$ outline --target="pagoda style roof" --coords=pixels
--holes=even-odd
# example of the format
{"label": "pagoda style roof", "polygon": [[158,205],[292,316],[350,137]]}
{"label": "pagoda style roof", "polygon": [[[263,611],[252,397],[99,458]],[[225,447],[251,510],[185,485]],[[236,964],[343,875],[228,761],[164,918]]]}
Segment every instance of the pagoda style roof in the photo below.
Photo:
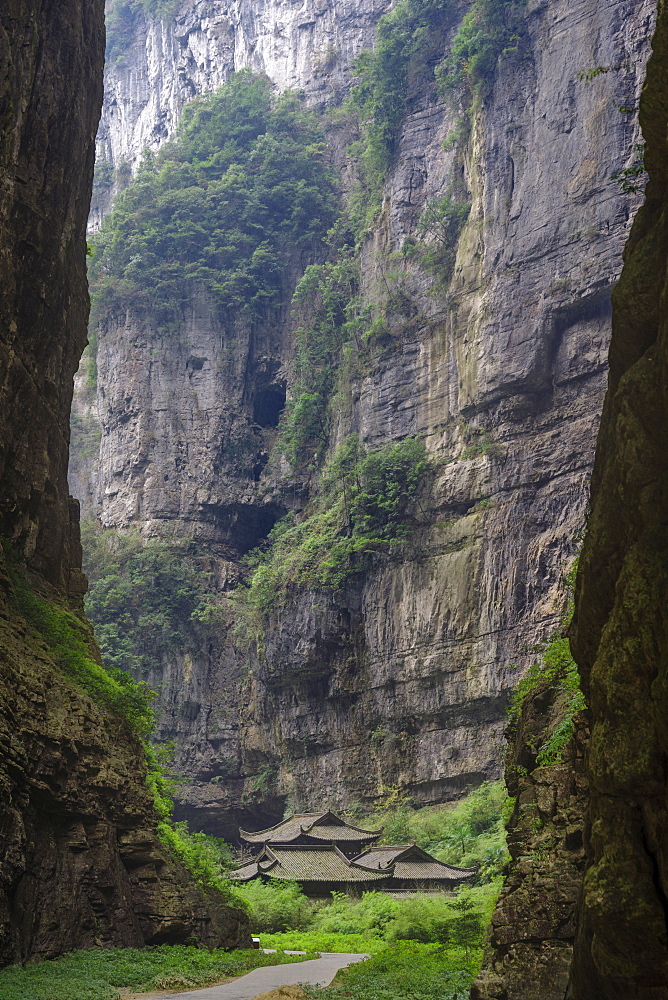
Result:
{"label": "pagoda style roof", "polygon": [[367,868],[381,872],[396,879],[435,880],[446,882],[456,882],[470,878],[477,873],[477,868],[462,868],[441,862],[416,845],[373,846],[353,859],[352,863],[356,865],[360,864]]}
{"label": "pagoda style roof", "polygon": [[296,814],[270,828],[252,833],[240,829],[240,838],[248,843],[259,844],[290,844],[304,837],[328,843],[345,842],[359,843],[375,841],[381,834],[383,830],[365,830],[351,825],[331,811],[321,813],[312,813]]}
{"label": "pagoda style roof", "polygon": [[306,882],[351,883],[383,881],[386,877],[386,871],[373,871],[361,863],[353,863],[335,846],[301,846],[267,845],[254,861],[228,874],[232,880],[245,882],[262,875],[274,879]]}

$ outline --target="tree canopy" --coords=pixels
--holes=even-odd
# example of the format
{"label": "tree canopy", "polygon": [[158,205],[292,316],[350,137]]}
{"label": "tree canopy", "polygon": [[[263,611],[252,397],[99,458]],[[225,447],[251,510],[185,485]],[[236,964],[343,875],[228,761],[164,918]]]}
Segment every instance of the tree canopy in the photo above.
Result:
{"label": "tree canopy", "polygon": [[255,317],[293,290],[284,286],[292,264],[301,267],[323,257],[325,236],[338,215],[339,201],[333,173],[326,163],[324,139],[315,114],[304,107],[300,96],[290,91],[275,97],[269,80],[245,70],[235,74],[224,88],[197,99],[185,108],[178,134],[155,154],[147,151],[135,178],[117,200],[95,239],[91,278],[98,314],[127,302],[150,307],[161,319],[175,319],[197,283],[205,287],[222,308],[240,310]]}

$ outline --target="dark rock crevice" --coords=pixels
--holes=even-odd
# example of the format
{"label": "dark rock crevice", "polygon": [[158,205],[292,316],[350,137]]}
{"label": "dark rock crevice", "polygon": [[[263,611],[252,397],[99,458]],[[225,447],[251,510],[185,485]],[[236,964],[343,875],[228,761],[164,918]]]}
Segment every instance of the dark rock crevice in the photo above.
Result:
{"label": "dark rock crevice", "polygon": [[86,583],[80,571],[79,505],[68,496],[67,467],[73,377],[86,341],[88,312],[85,230],[92,180],[95,132],[101,104],[104,37],[103,0],[7,0],[0,9],[0,344],[0,525],[13,559],[10,574],[0,553],[0,964],[51,957],[76,948],[99,946],[141,946],[148,942],[197,940],[208,946],[249,943],[246,915],[224,905],[219,895],[194,886],[191,877],[160,843],[152,796],[147,785],[144,747],[124,719],[94,703],[64,672],[10,601],[15,574],[25,574],[25,584],[50,603],[79,612]]}

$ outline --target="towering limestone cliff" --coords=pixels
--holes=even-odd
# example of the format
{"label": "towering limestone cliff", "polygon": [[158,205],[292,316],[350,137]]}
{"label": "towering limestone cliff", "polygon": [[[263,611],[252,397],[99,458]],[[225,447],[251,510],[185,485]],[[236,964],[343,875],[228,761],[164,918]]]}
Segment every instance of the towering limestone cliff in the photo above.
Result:
{"label": "towering limestone cliff", "polygon": [[[622,275],[614,292],[609,381],[597,444],[587,531],[580,560],[572,644],[588,704],[559,767],[537,767],[535,751],[555,718],[554,691],[548,684],[537,687],[527,705],[509,759],[510,786],[519,793],[509,841],[514,862],[494,919],[486,967],[473,989],[475,1000],[558,1000],[565,996],[574,1000],[662,1000],[668,996],[666,840],[666,671],[664,610],[666,601],[666,262],[668,9],[661,1],[640,111],[649,183],[626,248]],[[584,840],[578,816],[585,805]],[[585,758],[580,750],[590,727]]]}
{"label": "towering limestone cliff", "polygon": [[[0,228],[2,411],[0,426],[0,484],[3,548],[0,563],[0,965],[86,946],[184,940],[194,935],[208,944],[247,941],[246,919],[195,886],[158,840],[143,748],[125,717],[87,695],[70,676],[84,661],[86,626],[80,618],[84,582],[80,570],[78,506],[69,496],[66,477],[73,376],[86,340],[87,306],[85,229],[92,178],[95,134],[102,96],[103,4],[89,0],[57,0],[49,4],[9,0],[0,11],[0,176]],[[86,648],[86,669],[105,677]]]}
{"label": "towering limestone cliff", "polygon": [[668,895],[668,845],[666,819],[667,689],[665,640],[667,479],[666,460],[667,353],[666,274],[668,172],[666,166],[668,11],[662,1],[641,106],[641,121],[646,144],[645,162],[649,176],[645,202],[636,219],[626,251],[624,269],[613,299],[613,333],[610,352],[610,377],[598,442],[592,485],[592,507],[581,560],[573,644],[591,709],[592,732],[587,759],[591,791],[587,827],[588,868],[585,876],[573,977],[573,996],[579,1000],[592,996],[659,998],[668,997],[667,903]]}
{"label": "towering limestone cliff", "polygon": [[[192,780],[179,791],[181,813],[212,832],[231,833],[237,820],[280,818],[285,805],[315,807],[326,795],[331,804],[373,803],[396,791],[419,802],[442,801],[500,771],[508,690],[563,611],[562,578],[582,531],[596,429],[605,386],[611,293],[638,198],[614,178],[635,160],[637,104],[653,25],[654,3],[618,0],[545,3],[531,0],[520,11],[519,37],[496,59],[473,100],[470,129],[461,113],[466,93],[442,94],[432,71],[447,55],[469,4],[443,5],[425,57],[406,78],[407,98],[383,192],[382,208],[362,244],[360,292],[372,308],[368,328],[330,415],[329,455],[354,432],[369,450],[413,437],[425,442],[433,468],[411,515],[411,541],[381,553],[337,590],[300,588],[268,614],[263,641],[242,649],[227,596],[244,572],[238,563],[287,511],[303,512],[318,477],[293,470],[276,447],[284,403],[295,395],[295,329],[304,319],[289,308],[298,271],[285,274],[282,300],[251,325],[222,314],[203,287],[193,287],[179,319],[168,328],[146,305],[107,310],[97,332],[97,393],[78,409],[82,422],[99,415],[101,442],[94,482],[85,482],[85,461],[76,462],[79,490],[104,525],[195,547],[222,620],[144,656],[142,675],[161,691],[160,735],[179,742],[178,767]],[[157,148],[172,131],[183,102],[245,65],[266,72],[278,86],[300,86],[318,109],[337,104],[351,83],[350,57],[370,43],[384,4],[265,4],[182,3],[166,23],[137,21],[111,57],[99,143],[108,166],[93,224],[147,144]],[[406,249],[424,244],[425,218],[450,196],[471,207],[459,241],[451,283],[428,273]],[[335,115],[324,119],[333,156],[350,191],[357,167],[344,151],[355,129]]]}

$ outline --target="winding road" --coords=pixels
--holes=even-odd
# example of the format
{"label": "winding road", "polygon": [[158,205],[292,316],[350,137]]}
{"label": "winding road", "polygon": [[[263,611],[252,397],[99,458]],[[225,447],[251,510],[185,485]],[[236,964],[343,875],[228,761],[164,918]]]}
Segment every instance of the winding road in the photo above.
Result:
{"label": "winding road", "polygon": [[338,970],[366,958],[365,954],[323,953],[319,959],[296,963],[258,968],[235,980],[221,985],[201,988],[185,992],[181,991],[144,996],[141,1000],[203,1000],[252,1000],[260,993],[283,986],[304,983],[324,986],[329,985]]}

